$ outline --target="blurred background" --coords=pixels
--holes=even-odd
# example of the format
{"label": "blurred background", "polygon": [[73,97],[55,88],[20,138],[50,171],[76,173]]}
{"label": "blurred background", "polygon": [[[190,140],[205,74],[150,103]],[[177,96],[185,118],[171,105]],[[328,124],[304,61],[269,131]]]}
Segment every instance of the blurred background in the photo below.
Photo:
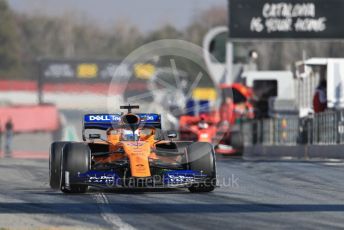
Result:
{"label": "blurred background", "polygon": [[[166,117],[165,124],[166,129],[179,129],[182,138],[195,140],[202,132],[198,129],[190,135],[190,126],[197,126],[198,122],[206,120],[211,126],[216,125],[215,131],[207,131],[213,137],[208,141],[218,144],[222,137],[215,138],[219,123],[226,121],[231,124],[237,123],[238,118],[269,118],[287,115],[296,115],[295,121],[313,111],[312,96],[316,90],[320,74],[307,84],[307,95],[300,95],[304,90],[304,83],[298,83],[299,66],[294,63],[313,57],[340,58],[344,50],[344,43],[341,39],[321,40],[264,39],[237,39],[229,42],[228,28],[231,15],[227,0],[215,0],[162,2],[157,0],[116,2],[109,0],[98,2],[90,0],[59,1],[27,0],[0,0],[0,102],[1,106],[0,125],[3,135],[11,123],[14,137],[13,153],[31,155],[37,154],[46,156],[49,143],[54,140],[80,140],[82,114],[96,112],[109,112],[121,103],[143,101],[146,112],[157,112]],[[194,60],[173,54],[158,56],[152,52],[147,57],[124,61],[126,57],[147,44],[162,39],[179,39],[200,47],[201,53],[196,52]],[[282,140],[290,138],[299,139],[298,126],[294,125],[294,134],[287,135],[281,131]],[[227,97],[234,99],[234,108],[223,107]],[[27,147],[29,142],[39,142],[43,144]],[[281,90],[278,85],[289,85]],[[322,73],[319,68],[312,73]],[[215,119],[199,116],[204,114]],[[233,81],[243,85],[232,85]],[[253,95],[249,94],[247,90],[253,90]],[[238,137],[242,143],[243,134]],[[6,141],[2,140],[2,150]],[[221,136],[228,131],[221,132]]]}
{"label": "blurred background", "polygon": [[[226,1],[191,1],[163,2],[154,0],[150,1],[134,1],[116,2],[107,0],[100,3],[93,1],[34,1],[0,0],[0,35],[1,39],[0,48],[0,127],[2,135],[1,153],[5,156],[6,132],[6,123],[12,123],[14,135],[12,143],[11,155],[21,157],[47,157],[49,145],[53,140],[80,140],[82,115],[86,113],[108,112],[108,98],[110,82],[114,81],[111,89],[115,96],[113,100],[113,110],[119,109],[116,102],[124,100],[116,98],[125,96],[124,101],[129,97],[144,93],[161,86],[153,80],[148,81],[158,68],[161,76],[168,82],[168,76],[172,77],[170,57],[162,57],[157,60],[149,60],[148,65],[136,68],[133,63],[123,64],[121,75],[116,78],[115,70],[130,53],[145,44],[162,39],[183,39],[201,46],[205,32],[214,26],[225,24],[227,19]],[[196,65],[189,60],[182,60],[177,57],[175,62],[184,77],[182,91],[186,92],[186,87],[193,82],[194,75],[204,68],[204,64]],[[213,87],[212,81],[207,77],[203,77],[201,83],[207,86]],[[146,112],[156,112],[162,108],[156,103],[156,108],[145,108]],[[152,96],[145,98],[148,103],[152,101]],[[29,143],[40,143],[36,145],[29,145]]]}
{"label": "blurred background", "polygon": [[[0,0],[0,225],[0,229],[147,229],[230,229],[290,229],[295,225],[299,229],[343,229],[344,195],[343,170],[344,160],[344,25],[344,0],[116,0]],[[83,141],[84,114],[99,114],[89,117],[104,121],[109,113],[120,113],[119,106],[128,104],[141,106],[136,112],[161,114],[163,131],[177,130],[178,139],[211,143],[216,153],[216,171],[219,187],[212,193],[191,195],[180,189],[156,190],[98,190],[91,187],[89,196],[64,195],[49,188],[49,148],[54,141]],[[165,132],[158,132],[158,140]]]}

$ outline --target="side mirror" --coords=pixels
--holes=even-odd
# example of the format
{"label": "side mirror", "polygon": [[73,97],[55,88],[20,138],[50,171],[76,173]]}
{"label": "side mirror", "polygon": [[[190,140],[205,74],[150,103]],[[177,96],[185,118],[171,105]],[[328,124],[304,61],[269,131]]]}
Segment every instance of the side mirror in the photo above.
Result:
{"label": "side mirror", "polygon": [[169,139],[173,139],[177,138],[177,132],[175,131],[167,131],[167,136]]}
{"label": "side mirror", "polygon": [[89,139],[100,139],[101,138],[101,134],[89,134]]}

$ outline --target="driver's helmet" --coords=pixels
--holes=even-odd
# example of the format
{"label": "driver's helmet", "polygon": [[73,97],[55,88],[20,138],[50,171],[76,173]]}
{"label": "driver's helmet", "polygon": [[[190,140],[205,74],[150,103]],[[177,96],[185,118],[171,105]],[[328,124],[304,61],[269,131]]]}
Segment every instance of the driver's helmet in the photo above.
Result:
{"label": "driver's helmet", "polygon": [[198,127],[201,129],[207,129],[209,126],[208,122],[206,122],[206,116],[205,114],[201,114],[200,117],[200,121],[198,123]]}
{"label": "driver's helmet", "polygon": [[124,129],[122,133],[122,138],[120,138],[124,141],[135,141],[139,140],[139,133],[137,129],[133,134],[132,130],[130,130]]}
{"label": "driver's helmet", "polygon": [[201,129],[206,129],[210,126],[209,125],[206,121],[202,120],[200,122],[199,120],[198,127]]}

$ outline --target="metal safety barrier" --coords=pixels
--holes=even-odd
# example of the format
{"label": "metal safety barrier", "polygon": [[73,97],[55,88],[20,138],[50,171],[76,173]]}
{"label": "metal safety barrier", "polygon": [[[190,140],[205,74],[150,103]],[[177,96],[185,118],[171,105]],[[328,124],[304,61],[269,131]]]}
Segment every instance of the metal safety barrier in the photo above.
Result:
{"label": "metal safety barrier", "polygon": [[255,120],[244,122],[242,126],[242,132],[244,136],[244,144],[247,146],[258,144],[267,145],[297,145],[302,144],[327,145],[344,144],[344,110],[339,111],[328,111],[321,113],[315,114],[312,116],[301,118],[294,116],[289,116],[272,118],[259,120]]}

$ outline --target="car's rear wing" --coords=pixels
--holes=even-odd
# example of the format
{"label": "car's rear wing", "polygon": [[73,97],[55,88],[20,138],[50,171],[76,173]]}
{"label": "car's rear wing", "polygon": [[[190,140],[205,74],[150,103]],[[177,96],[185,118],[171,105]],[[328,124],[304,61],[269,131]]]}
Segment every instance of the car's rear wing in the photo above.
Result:
{"label": "car's rear wing", "polygon": [[[87,129],[93,129],[106,130],[111,127],[116,128],[120,127],[122,125],[121,120],[121,114],[85,114],[83,120],[83,138],[84,136],[84,131]],[[141,120],[140,122],[140,126],[154,127],[155,128],[161,129],[161,115],[159,114],[147,113],[137,113]]]}

